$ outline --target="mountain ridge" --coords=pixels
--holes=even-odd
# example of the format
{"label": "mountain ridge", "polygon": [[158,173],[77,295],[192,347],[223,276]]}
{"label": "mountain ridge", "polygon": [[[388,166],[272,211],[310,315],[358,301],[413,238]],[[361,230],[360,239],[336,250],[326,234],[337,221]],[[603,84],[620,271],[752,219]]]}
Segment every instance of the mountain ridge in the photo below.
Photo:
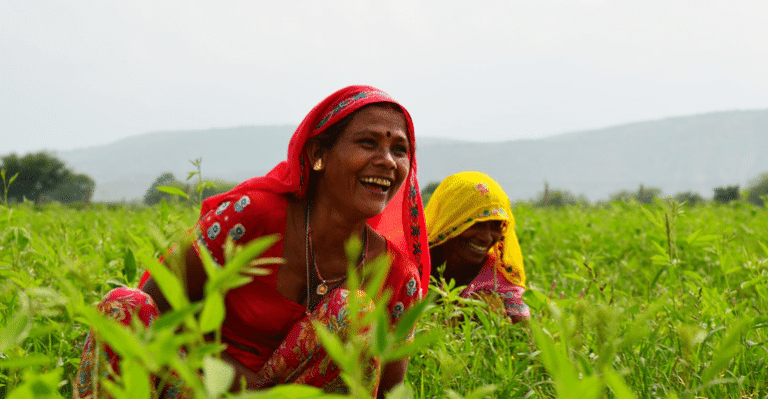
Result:
{"label": "mountain ridge", "polygon": [[[417,139],[417,156],[421,186],[463,170],[477,170],[487,173],[499,181],[512,200],[531,199],[542,191],[546,181],[552,189],[566,189],[576,194],[584,194],[591,200],[605,199],[611,193],[624,189],[636,189],[640,184],[661,188],[666,195],[691,190],[710,198],[714,187],[739,184],[743,187],[751,179],[768,170],[768,158],[759,150],[768,148],[768,110],[736,110],[664,118],[652,121],[634,122],[604,128],[563,133],[543,138],[488,142],[477,142],[424,136]],[[182,179],[192,167],[187,161],[203,157],[202,169],[204,177],[236,182],[265,173],[286,156],[288,142],[296,126],[290,124],[152,132],[124,138],[110,144],[58,152],[58,156],[77,172],[91,175],[97,183],[94,201],[118,201],[139,199],[158,175],[170,171]]]}

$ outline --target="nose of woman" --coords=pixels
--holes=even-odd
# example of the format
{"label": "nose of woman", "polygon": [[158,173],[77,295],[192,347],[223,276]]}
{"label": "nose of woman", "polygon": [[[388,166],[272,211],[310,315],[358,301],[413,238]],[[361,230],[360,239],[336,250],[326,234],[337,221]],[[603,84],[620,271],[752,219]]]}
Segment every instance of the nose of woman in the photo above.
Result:
{"label": "nose of woman", "polygon": [[480,228],[478,233],[479,237],[483,242],[483,244],[490,246],[494,244],[499,240],[501,235],[499,229],[494,222],[485,222],[483,223],[478,223]]}
{"label": "nose of woman", "polygon": [[395,159],[395,155],[394,155],[392,150],[388,148],[383,148],[379,153],[375,160],[375,164],[382,166],[387,169],[394,169],[397,167],[397,163]]}

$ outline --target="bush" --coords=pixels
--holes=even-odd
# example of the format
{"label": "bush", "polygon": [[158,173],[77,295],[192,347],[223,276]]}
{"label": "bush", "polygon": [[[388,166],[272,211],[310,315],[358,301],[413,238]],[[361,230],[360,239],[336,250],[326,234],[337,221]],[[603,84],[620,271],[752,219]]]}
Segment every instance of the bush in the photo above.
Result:
{"label": "bush", "polygon": [[685,205],[690,206],[700,205],[706,203],[705,198],[698,193],[690,191],[685,191],[687,192],[682,192],[677,194],[672,197],[672,199],[680,203],[685,203]]}
{"label": "bush", "polygon": [[8,188],[7,194],[9,202],[21,202],[25,199],[32,201],[39,201],[45,197],[64,203],[89,200],[95,186],[94,182],[89,176],[82,174],[74,174],[58,157],[46,152],[39,152],[25,155],[20,158],[16,153],[1,157],[0,169],[4,170],[8,179],[16,175],[14,182]]}
{"label": "bush", "polygon": [[432,181],[427,184],[421,191],[422,200],[423,202],[423,206],[426,206],[429,200],[434,192],[437,188],[439,186],[440,182]]}
{"label": "bush", "polygon": [[151,206],[159,203],[164,199],[168,202],[174,201],[175,196],[171,194],[159,191],[157,188],[161,186],[169,186],[177,188],[183,191],[187,192],[184,188],[184,184],[178,181],[172,172],[167,172],[160,175],[152,184],[144,195],[144,204]]}
{"label": "bush", "polygon": [[549,190],[549,183],[545,183],[544,191],[540,193],[534,202],[534,206],[541,207],[562,207],[568,205],[585,205],[589,204],[589,200],[583,194],[578,196],[572,193],[568,190]]}
{"label": "bush", "polygon": [[751,181],[747,187],[747,196],[746,200],[749,202],[759,206],[763,206],[765,205],[763,197],[768,195],[768,173],[764,173],[757,178]]}
{"label": "bush", "polygon": [[622,190],[610,195],[610,201],[619,201],[628,202],[633,199],[642,204],[650,204],[654,202],[652,201],[661,195],[662,191],[660,188],[652,187],[646,187],[641,183],[638,190],[634,192],[627,190]]}
{"label": "bush", "polygon": [[739,185],[734,185],[736,186],[718,187],[714,189],[714,195],[713,200],[717,202],[723,203],[727,203],[736,200],[740,199],[739,190]]}

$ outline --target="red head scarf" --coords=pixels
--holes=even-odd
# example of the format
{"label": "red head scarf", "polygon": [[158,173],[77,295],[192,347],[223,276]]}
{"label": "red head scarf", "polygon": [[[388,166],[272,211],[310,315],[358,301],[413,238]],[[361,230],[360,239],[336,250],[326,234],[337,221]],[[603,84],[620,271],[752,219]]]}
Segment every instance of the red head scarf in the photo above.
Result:
{"label": "red head scarf", "polygon": [[227,198],[231,196],[236,198],[253,189],[269,191],[278,194],[291,194],[300,199],[306,194],[310,166],[305,159],[305,146],[308,141],[354,111],[368,104],[380,102],[392,103],[400,108],[406,117],[410,147],[410,171],[403,184],[381,214],[368,220],[368,224],[395,245],[417,265],[421,274],[421,284],[423,292],[427,293],[430,273],[430,263],[422,201],[416,176],[417,170],[414,131],[412,120],[407,110],[386,93],[370,86],[349,86],[334,93],[315,106],[298,126],[289,143],[287,160],[280,163],[264,176],[252,178],[242,183],[231,191],[206,199],[202,205],[201,216],[205,214]]}

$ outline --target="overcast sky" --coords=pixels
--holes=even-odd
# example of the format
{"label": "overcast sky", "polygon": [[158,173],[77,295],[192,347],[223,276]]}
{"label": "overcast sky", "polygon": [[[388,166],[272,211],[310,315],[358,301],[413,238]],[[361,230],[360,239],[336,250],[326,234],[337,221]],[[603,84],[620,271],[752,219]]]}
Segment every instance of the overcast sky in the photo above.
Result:
{"label": "overcast sky", "polygon": [[266,124],[298,124],[309,109],[331,92],[350,84],[371,84],[390,93],[411,111],[418,136],[435,136],[484,141],[516,140],[665,117],[727,110],[768,108],[768,0],[516,1],[384,0],[233,1],[0,0],[0,154],[79,148],[112,142],[124,137],[154,131]]}

